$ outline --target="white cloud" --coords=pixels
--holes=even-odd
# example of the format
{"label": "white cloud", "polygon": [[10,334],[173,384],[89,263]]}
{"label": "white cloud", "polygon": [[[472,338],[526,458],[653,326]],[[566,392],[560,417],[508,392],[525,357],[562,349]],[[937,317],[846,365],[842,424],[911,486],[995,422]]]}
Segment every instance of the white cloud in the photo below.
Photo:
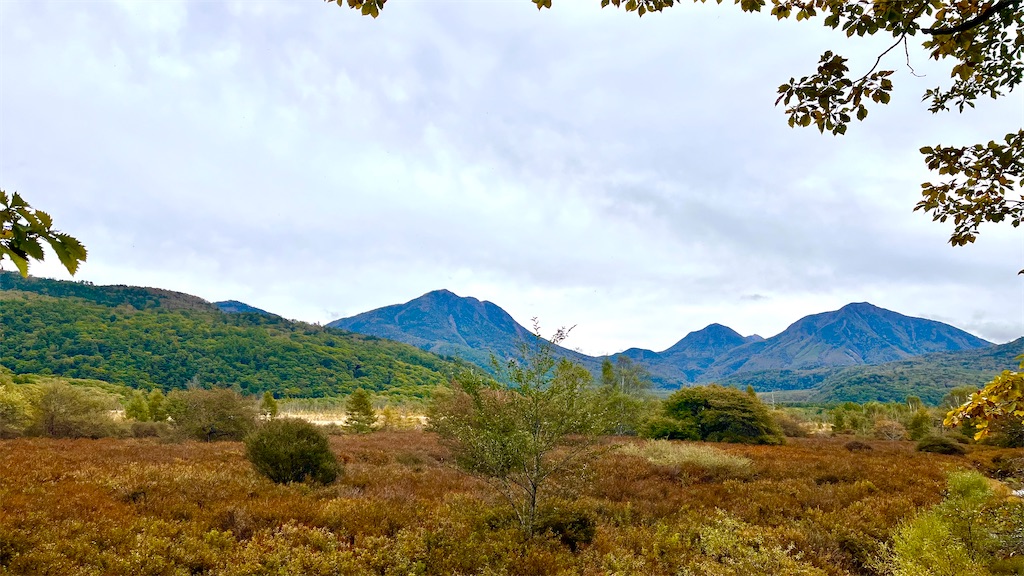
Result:
{"label": "white cloud", "polygon": [[[538,315],[546,327],[579,324],[569,344],[597,354],[635,346],[662,349],[712,321],[768,337],[803,315],[866,300],[904,313],[940,318],[997,341],[1024,334],[1024,285],[1015,273],[1024,260],[1020,230],[988,226],[976,246],[955,250],[944,244],[950,229],[911,211],[927,173],[916,150],[924,144],[981,142],[1018,126],[1020,96],[981,106],[969,115],[929,115],[918,98],[948,73],[916,53],[911,55],[922,80],[900,70],[895,98],[841,138],[788,128],[774,100],[777,84],[813,69],[821,50],[838,46],[856,70],[870,67],[883,39],[849,40],[816,26],[782,23],[722,6],[683,6],[641,19],[591,3],[564,1],[544,13],[523,0],[498,3],[398,2],[375,21],[329,4],[284,2],[90,3],[4,2],[0,7],[0,184],[20,191],[91,248],[80,277],[97,282],[147,284],[186,291],[212,300],[233,298],[292,317],[324,322],[444,287],[502,305],[522,323]],[[50,263],[36,273],[67,276]]]}

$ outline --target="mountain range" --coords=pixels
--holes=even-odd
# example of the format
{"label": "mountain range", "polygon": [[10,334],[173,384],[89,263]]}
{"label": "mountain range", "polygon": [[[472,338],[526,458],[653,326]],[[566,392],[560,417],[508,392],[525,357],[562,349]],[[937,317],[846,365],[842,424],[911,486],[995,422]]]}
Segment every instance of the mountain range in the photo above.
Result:
{"label": "mountain range", "polygon": [[[778,335],[766,339],[756,335],[746,337],[726,326],[714,324],[690,333],[663,352],[633,348],[619,354],[645,366],[658,387],[677,388],[686,384],[735,379],[760,374],[759,388],[764,389],[784,388],[764,381],[769,373],[786,371],[787,380],[793,382],[793,372],[804,376],[817,375],[806,383],[820,384],[838,368],[881,364],[909,359],[929,354],[969,351],[994,347],[992,343],[941,322],[907,316],[866,303],[852,303],[837,310],[812,315],[799,319]],[[389,306],[331,322],[328,326],[405,342],[430,351],[460,357],[483,366],[492,355],[498,358],[514,357],[518,345],[532,334],[495,303],[457,296],[446,290],[438,290],[405,303]],[[604,357],[591,357],[559,347],[557,353],[581,362],[591,368],[600,364]]]}
{"label": "mountain range", "polygon": [[[192,381],[235,386],[253,394],[268,390],[288,396],[330,396],[362,387],[391,395],[422,398],[469,362],[490,369],[492,358],[503,360],[519,355],[521,344],[535,345],[534,334],[494,303],[461,297],[446,290],[431,292],[404,304],[389,306],[321,326],[293,321],[235,300],[212,303],[192,295],[154,288],[110,286],[32,278],[0,271],[0,364],[20,374],[43,373],[100,380],[133,387],[179,388]],[[1016,356],[1024,352],[1024,338],[997,346],[947,324],[903,315],[865,303],[854,303],[837,310],[801,318],[773,337],[744,336],[718,323],[690,333],[662,352],[633,348],[612,356],[624,356],[647,368],[656,387],[666,392],[695,383],[716,382],[774,393],[781,400],[835,401],[900,400],[913,394],[935,405],[952,387],[980,385],[1002,370],[1017,368]],[[578,361],[597,375],[605,359],[556,346],[555,354]]]}

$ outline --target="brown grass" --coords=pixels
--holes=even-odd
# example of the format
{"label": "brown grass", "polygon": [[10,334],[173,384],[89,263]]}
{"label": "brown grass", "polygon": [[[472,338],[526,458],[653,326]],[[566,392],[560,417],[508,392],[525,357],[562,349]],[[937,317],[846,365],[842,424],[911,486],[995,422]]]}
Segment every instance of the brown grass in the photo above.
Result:
{"label": "brown grass", "polygon": [[[385,432],[367,435],[331,437],[332,448],[346,466],[343,478],[331,486],[276,485],[258,475],[244,458],[241,443],[169,444],[147,439],[65,440],[20,439],[0,442],[0,574],[678,574],[871,574],[870,561],[901,519],[941,500],[945,472],[956,467],[992,467],[993,458],[980,452],[958,457],[916,453],[911,443],[873,442],[874,451],[850,453],[839,439],[799,439],[780,447],[716,445],[723,452],[750,460],[750,468],[737,478],[724,473],[702,476],[686,466],[659,464],[634,454],[609,449],[592,463],[591,481],[574,497],[598,519],[595,541],[574,552],[553,537],[524,540],[509,521],[508,511],[484,483],[458,472],[434,436],[424,432]],[[1003,450],[994,453],[1003,462],[1024,452]]]}

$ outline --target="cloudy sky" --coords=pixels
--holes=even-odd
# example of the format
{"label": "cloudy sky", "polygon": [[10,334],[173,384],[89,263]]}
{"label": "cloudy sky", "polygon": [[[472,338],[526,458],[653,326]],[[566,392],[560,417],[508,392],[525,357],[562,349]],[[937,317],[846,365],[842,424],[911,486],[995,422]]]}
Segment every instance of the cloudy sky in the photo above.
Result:
{"label": "cloudy sky", "polygon": [[[887,63],[897,68],[893,100],[839,138],[791,128],[774,102],[777,85],[813,70],[821,52],[831,48],[851,58],[852,70],[867,70],[886,45],[883,38],[850,40],[815,23],[777,23],[768,15],[748,15],[731,6],[683,6],[641,18],[586,0],[558,0],[541,13],[527,0],[480,1],[392,0],[377,21],[317,0],[59,2],[0,0],[0,187],[21,193],[89,247],[90,257],[76,278],[97,283],[159,286],[215,300],[237,299],[291,318],[323,323],[443,288],[497,303],[527,326],[535,315],[547,329],[576,324],[568,345],[596,355],[636,346],[662,351],[688,332],[718,321],[746,334],[774,335],[801,316],[864,300],[906,314],[942,320],[999,343],[1024,335],[1024,231],[990,224],[973,247],[949,247],[950,227],[912,210],[928,173],[917,150],[924,145],[974,143],[1000,137],[1024,123],[1024,90],[965,114],[930,115],[920,101],[923,90],[946,83],[949,71],[911,50],[914,77],[895,52]],[[58,265],[35,265],[35,275],[68,278]]]}

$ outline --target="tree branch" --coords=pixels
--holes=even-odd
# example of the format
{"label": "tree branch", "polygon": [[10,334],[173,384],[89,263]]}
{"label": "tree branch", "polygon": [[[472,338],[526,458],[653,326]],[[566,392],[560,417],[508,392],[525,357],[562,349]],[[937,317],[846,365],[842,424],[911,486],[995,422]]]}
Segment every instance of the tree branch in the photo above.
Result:
{"label": "tree branch", "polygon": [[924,28],[921,32],[932,35],[949,35],[968,30],[984,22],[989,19],[995,14],[1005,8],[1020,4],[1021,0],[1001,0],[976,16],[955,26],[947,28]]}

